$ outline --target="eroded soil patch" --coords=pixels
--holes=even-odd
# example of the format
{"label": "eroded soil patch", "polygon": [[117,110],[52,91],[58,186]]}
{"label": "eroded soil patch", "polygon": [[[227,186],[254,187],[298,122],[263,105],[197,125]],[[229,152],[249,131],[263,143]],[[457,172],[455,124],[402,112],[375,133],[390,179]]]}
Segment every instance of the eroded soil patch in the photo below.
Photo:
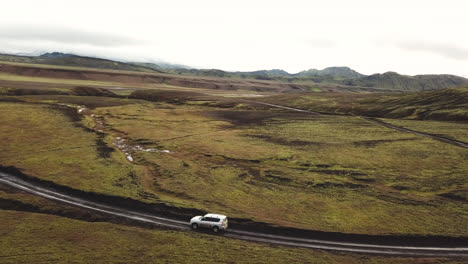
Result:
{"label": "eroded soil patch", "polygon": [[235,111],[237,110],[228,111],[219,110],[215,111],[207,111],[202,113],[207,116],[212,118],[219,119],[227,121],[236,126],[261,125],[265,124],[266,122],[275,118],[281,119],[296,120],[313,120],[318,117],[312,116],[306,113],[288,112],[261,111],[249,110],[243,110]]}
{"label": "eroded soil patch", "polygon": [[418,138],[404,138],[404,139],[386,140],[371,140],[357,141],[353,143],[355,146],[370,147],[374,147],[380,144],[398,142],[403,142],[407,141],[418,140]]}

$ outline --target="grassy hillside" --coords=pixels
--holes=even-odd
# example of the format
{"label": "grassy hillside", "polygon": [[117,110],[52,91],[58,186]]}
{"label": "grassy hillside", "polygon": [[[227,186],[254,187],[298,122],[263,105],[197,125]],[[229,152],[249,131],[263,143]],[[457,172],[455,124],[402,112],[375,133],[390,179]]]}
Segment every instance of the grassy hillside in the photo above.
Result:
{"label": "grassy hillside", "polygon": [[403,75],[393,72],[389,72],[381,74],[376,74],[356,79],[342,81],[344,84],[352,86],[377,87],[405,91],[418,91],[442,89],[456,87],[464,86],[468,85],[468,79],[462,77],[451,75],[423,75],[409,76]]}
{"label": "grassy hillside", "polygon": [[105,223],[109,216],[89,212],[89,211],[57,203],[0,185],[0,247],[2,248],[1,263],[144,263],[192,263],[196,262],[213,263],[312,263],[320,264],[331,263],[344,263],[355,264],[362,263],[377,264],[381,263],[410,264],[462,264],[464,259],[391,257],[336,253],[327,251],[295,248],[248,242],[195,232],[187,232],[145,227],[134,227],[123,224],[116,219],[111,223]]}
{"label": "grassy hillside", "polygon": [[401,118],[423,120],[460,121],[468,121],[468,87],[463,88],[455,88],[432,91],[394,94],[329,94],[324,93],[293,95],[277,95],[265,98],[260,98],[257,100],[279,104],[316,111],[332,113],[362,115],[375,117],[396,118]]}
{"label": "grassy hillside", "polygon": [[89,84],[89,85],[120,86],[142,87],[149,88],[161,88],[165,86],[185,87],[189,88],[231,91],[242,90],[258,92],[288,92],[307,91],[310,87],[305,84],[294,84],[276,81],[244,79],[204,77],[184,76],[171,74],[123,71],[118,70],[96,69],[61,66],[35,64],[9,63],[0,63],[0,86],[3,86],[1,82],[3,80],[7,81],[26,82],[42,82],[84,85]]}
{"label": "grassy hillside", "polygon": [[[356,264],[360,263],[435,264],[461,264],[464,260],[446,258],[422,259],[398,257],[367,256],[351,254],[344,254],[315,250],[291,248],[224,238],[200,233],[140,228],[107,223],[80,221],[52,215],[30,213],[18,211],[0,210],[0,245],[2,249],[1,262],[6,263],[158,263],[266,263],[313,263],[317,264],[334,263],[343,263]],[[27,199],[24,195],[10,194],[0,191],[0,199],[4,197],[8,199]],[[32,204],[29,200],[26,205]]]}
{"label": "grassy hillside", "polygon": [[460,121],[468,121],[468,87],[463,88],[456,88],[427,92],[422,93],[404,94],[397,96],[390,96],[375,100],[362,100],[358,102],[362,108],[357,108],[357,113],[364,113],[371,116],[380,116],[394,118],[404,118],[424,120],[437,120]]}
{"label": "grassy hillside", "polygon": [[[82,190],[122,196],[154,203],[162,202],[173,206],[225,213],[233,217],[246,218],[279,225],[319,230],[371,234],[416,234],[465,235],[462,201],[445,197],[458,197],[465,192],[466,153],[460,148],[376,126],[356,117],[315,116],[252,107],[247,104],[192,100],[196,94],[181,94],[182,100],[170,100],[170,93],[139,94],[144,99],[156,98],[155,103],[117,98],[50,95],[3,97],[7,102],[1,103],[1,141],[13,143],[5,146],[0,157],[1,164],[15,166],[30,175]],[[77,111],[79,104],[89,107],[78,114]],[[431,208],[431,217],[427,217],[427,208]],[[69,108],[56,104],[69,104]]]}
{"label": "grassy hillside", "polygon": [[329,76],[333,78],[352,79],[360,78],[366,76],[353,70],[348,67],[329,67],[322,70],[312,69],[311,69],[297,73],[295,76],[303,77],[322,76]]}
{"label": "grassy hillside", "polygon": [[213,77],[229,79],[248,79],[270,81],[280,81],[291,87],[300,87],[312,91],[332,91],[338,89],[345,89],[353,91],[360,91],[364,89],[375,91],[393,90],[394,91],[416,91],[440,89],[464,86],[468,85],[468,79],[462,77],[450,75],[425,75],[409,76],[403,75],[393,72],[389,72],[381,74],[375,74],[367,76],[359,73],[348,67],[329,67],[322,70],[312,69],[300,72],[296,74],[292,74],[280,69],[251,71],[249,72],[232,72],[215,69],[195,69],[182,65],[164,63],[158,64],[152,63],[136,62],[126,63],[104,59],[73,55],[55,52],[53,53],[47,53],[40,56],[20,56],[4,54],[0,54],[0,61],[39,64],[107,69],[147,72],[162,72],[180,75],[204,77]]}
{"label": "grassy hillside", "polygon": [[282,70],[266,70],[247,72],[231,72],[214,69],[163,68],[164,71],[176,74],[198,76],[205,76],[229,78],[251,78],[261,80],[277,80],[292,83],[308,82],[314,84],[319,87],[327,85],[336,87],[343,86],[350,89],[355,88],[372,88],[376,90],[413,91],[417,91],[432,90],[464,86],[468,85],[468,79],[462,77],[451,75],[421,75],[411,76],[403,75],[393,72],[389,72],[381,74],[375,74],[367,76],[359,73],[347,67],[330,67],[322,70],[312,69],[300,72],[296,74],[290,74]]}
{"label": "grassy hillside", "polygon": [[102,69],[127,70],[130,71],[155,72],[160,72],[159,70],[150,68],[143,65],[135,65],[116,61],[98,58],[81,56],[70,54],[66,54],[54,52],[55,53],[47,53],[40,56],[21,56],[5,54],[0,54],[0,61],[23,63],[41,64],[56,65],[60,66],[83,67]]}

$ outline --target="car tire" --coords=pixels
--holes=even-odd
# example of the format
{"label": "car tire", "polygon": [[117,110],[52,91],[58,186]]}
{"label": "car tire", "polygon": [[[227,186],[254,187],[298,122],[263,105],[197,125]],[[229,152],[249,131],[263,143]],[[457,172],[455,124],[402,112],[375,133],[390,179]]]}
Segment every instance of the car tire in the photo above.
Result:
{"label": "car tire", "polygon": [[218,233],[220,230],[218,226],[214,226],[213,228],[213,232]]}
{"label": "car tire", "polygon": [[198,228],[198,224],[197,223],[193,223],[191,226],[193,230],[199,229]]}

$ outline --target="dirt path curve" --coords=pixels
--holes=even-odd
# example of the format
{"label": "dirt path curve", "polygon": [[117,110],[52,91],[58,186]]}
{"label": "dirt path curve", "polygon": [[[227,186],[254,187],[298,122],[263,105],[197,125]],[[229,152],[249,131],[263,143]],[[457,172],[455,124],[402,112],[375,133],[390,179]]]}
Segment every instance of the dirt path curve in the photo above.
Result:
{"label": "dirt path curve", "polygon": [[[338,251],[369,254],[404,256],[433,257],[468,257],[468,247],[406,246],[393,246],[375,243],[371,244],[349,242],[331,241],[321,239],[305,238],[301,238],[290,236],[282,236],[271,234],[232,229],[228,229],[222,236],[237,239],[287,246]],[[185,231],[190,229],[188,222],[139,212],[130,210],[113,205],[111,206],[102,202],[74,196],[57,191],[49,187],[42,187],[24,180],[14,175],[0,171],[0,183],[30,193],[52,200],[93,211],[124,218],[131,221],[136,221],[142,223],[148,223],[175,229]]]}
{"label": "dirt path curve", "polygon": [[[376,124],[403,132],[411,133],[417,135],[427,137],[441,142],[468,149],[468,143],[461,141],[448,138],[441,136],[423,132],[418,131],[391,124],[375,118],[362,116],[356,116],[364,119],[375,124]],[[279,108],[293,111],[309,113],[319,115],[322,113],[311,111],[305,110],[289,107],[278,105],[267,103],[260,102],[249,100],[243,100],[242,101],[253,103]]]}
{"label": "dirt path curve", "polygon": [[369,117],[360,117],[366,120],[382,126],[404,132],[411,133],[417,135],[426,137],[440,141],[444,143],[446,143],[468,149],[468,143],[436,135],[418,131],[390,124],[378,119]]}

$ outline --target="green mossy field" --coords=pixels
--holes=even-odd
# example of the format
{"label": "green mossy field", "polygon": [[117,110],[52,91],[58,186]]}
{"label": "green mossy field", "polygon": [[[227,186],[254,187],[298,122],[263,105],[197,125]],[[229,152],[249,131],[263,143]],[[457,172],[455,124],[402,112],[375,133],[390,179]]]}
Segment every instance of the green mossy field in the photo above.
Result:
{"label": "green mossy field", "polygon": [[[437,258],[419,258],[371,256],[306,249],[301,249],[250,242],[194,232],[172,231],[174,230],[134,227],[118,224],[106,223],[98,216],[91,217],[88,211],[60,204],[35,196],[0,186],[0,204],[4,210],[0,211],[0,246],[1,250],[0,263],[8,264],[13,263],[192,263],[196,262],[213,263],[345,263],[353,264],[357,263],[436,264],[444,263],[451,264],[463,263],[463,259]],[[33,208],[35,212],[26,212],[25,208],[29,209]],[[83,218],[88,220],[74,220]]]}
{"label": "green mossy field", "polygon": [[421,92],[403,93],[310,93],[298,94],[278,95],[257,99],[261,101],[294,107],[302,109],[332,113],[369,116],[387,118],[400,118],[418,120],[461,121],[466,123],[468,120],[468,87],[445,89]]}
{"label": "green mossy field", "polygon": [[468,142],[468,123],[464,122],[445,122],[429,120],[415,120],[393,119],[383,119],[384,121],[389,123],[395,125],[410,129],[440,136],[465,142]]}
{"label": "green mossy field", "polygon": [[[250,220],[280,226],[322,231],[379,235],[431,235],[468,237],[468,153],[466,149],[424,137],[391,129],[369,121],[360,116],[378,117],[390,124],[466,142],[468,138],[466,120],[466,88],[461,88],[411,94],[343,93],[304,93],[267,96],[262,92],[201,89],[140,83],[123,85],[119,82],[30,77],[0,73],[0,166],[15,166],[24,174],[83,191],[125,197],[145,202],[226,214],[230,217]],[[0,187],[0,243],[2,263],[39,262],[185,263],[196,261],[226,263],[462,263],[455,259],[436,259],[388,258],[297,249],[234,240],[205,234],[121,225],[114,223],[104,216],[51,202],[38,197]],[[252,103],[243,98],[321,112],[326,114],[303,113]]]}
{"label": "green mossy field", "polygon": [[463,260],[439,258],[437,259],[423,259],[371,256],[333,253],[316,250],[287,248],[218,237],[196,233],[164,230],[151,230],[105,223],[92,223],[49,215],[9,211],[3,211],[0,215],[0,230],[1,263],[176,263],[192,263],[196,262],[211,263],[358,263],[423,263],[427,264],[436,263],[463,263]]}
{"label": "green mossy field", "polygon": [[[27,174],[81,190],[122,196],[150,202],[162,202],[173,206],[220,212],[233,217],[245,218],[277,225],[317,230],[367,234],[405,234],[466,236],[466,203],[453,197],[466,197],[466,177],[468,153],[463,149],[429,139],[379,126],[358,117],[346,116],[315,115],[262,108],[241,104],[220,107],[210,102],[167,103],[100,97],[52,96],[19,96],[28,103],[1,102],[1,141],[10,143],[5,146],[1,156],[2,164],[17,167]],[[76,105],[90,105],[83,113],[77,113]],[[124,146],[117,146],[118,139],[126,140]],[[157,150],[153,151],[137,151],[136,147]]]}

